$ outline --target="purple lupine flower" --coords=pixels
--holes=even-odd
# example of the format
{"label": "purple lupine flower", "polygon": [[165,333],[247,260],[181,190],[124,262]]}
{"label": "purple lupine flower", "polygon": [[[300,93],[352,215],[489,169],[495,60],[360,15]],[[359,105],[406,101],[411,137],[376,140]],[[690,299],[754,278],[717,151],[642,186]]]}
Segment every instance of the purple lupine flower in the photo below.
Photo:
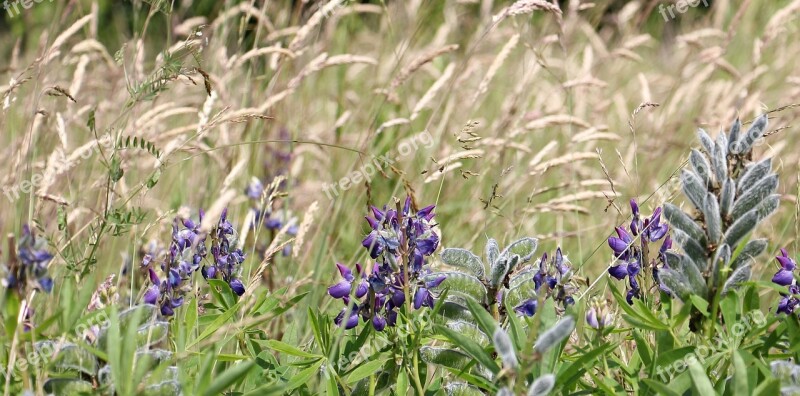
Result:
{"label": "purple lupine flower", "polygon": [[642,236],[649,242],[654,242],[664,237],[667,233],[669,229],[668,225],[660,222],[661,219],[662,207],[657,207],[651,217],[644,221]]}
{"label": "purple lupine flower", "polygon": [[[342,281],[328,288],[328,294],[334,298],[341,299],[349,296],[355,277],[350,269],[341,264],[337,263],[336,266],[343,279]],[[362,273],[362,268],[360,264],[356,264],[357,272],[361,279],[356,289],[355,296],[359,299],[363,297],[368,292],[369,284],[366,279],[366,274]]]}
{"label": "purple lupine flower", "polygon": [[789,294],[781,293],[782,297],[778,305],[776,312],[779,313],[792,314],[800,304],[800,300],[797,295],[800,294],[800,288],[797,284],[793,284],[788,287]]}
{"label": "purple lupine flower", "polygon": [[589,305],[589,307],[586,313],[586,321],[589,326],[596,329],[602,329],[613,325],[614,319],[614,315],[609,309],[606,302],[598,300],[593,300]]}
{"label": "purple lupine flower", "polygon": [[633,238],[623,227],[614,227],[618,237],[611,237],[608,239],[608,243],[614,253],[615,257],[621,260],[627,260],[632,253]]}
{"label": "purple lupine flower", "polygon": [[786,249],[782,247],[781,251],[781,255],[776,257],[781,266],[778,272],[772,277],[772,282],[782,286],[788,286],[793,283],[794,280],[793,271],[797,266],[794,260],[790,258]]}
{"label": "purple lupine flower", "polygon": [[9,289],[16,288],[21,294],[25,293],[24,289],[30,284],[33,287],[43,291],[46,293],[50,293],[53,287],[53,280],[49,275],[48,270],[48,266],[53,257],[52,253],[48,253],[46,240],[38,238],[28,225],[23,225],[22,231],[17,246],[16,256],[18,264],[10,268],[5,268],[5,275],[0,282]]}
{"label": "purple lupine flower", "polygon": [[203,266],[201,273],[205,279],[215,279],[220,278],[226,282],[234,293],[238,296],[242,296],[245,292],[245,285],[239,277],[241,270],[241,265],[247,257],[241,248],[232,248],[237,242],[236,230],[227,218],[227,209],[223,209],[217,224],[210,234],[212,238],[210,251],[212,255],[213,265],[207,267]]}
{"label": "purple lupine flower", "polygon": [[538,301],[535,299],[529,299],[514,307],[514,310],[517,314],[526,316],[531,317],[536,313],[538,305]]}
{"label": "purple lupine flower", "polygon": [[[427,258],[433,254],[438,247],[439,237],[433,230],[434,205],[428,206],[416,212],[413,211],[411,198],[407,197],[399,211],[394,209],[370,207],[371,215],[365,217],[371,229],[362,241],[362,245],[370,252],[370,258],[377,259],[369,276],[357,265],[357,275],[344,266],[337,264],[342,280],[328,288],[328,294],[334,298],[341,299],[348,306],[353,305],[365,322],[371,322],[376,331],[383,331],[386,326],[395,326],[397,318],[397,309],[405,305],[407,297],[403,290],[407,288],[413,297],[413,308],[418,309],[425,307],[433,307],[435,301],[432,289],[438,287],[444,280],[445,276],[430,277],[431,272],[427,265]],[[349,328],[357,325],[359,315],[352,315],[345,321],[343,310],[334,322]],[[355,285],[354,302],[350,294],[355,282],[359,282]],[[404,275],[408,264],[408,278]]]}

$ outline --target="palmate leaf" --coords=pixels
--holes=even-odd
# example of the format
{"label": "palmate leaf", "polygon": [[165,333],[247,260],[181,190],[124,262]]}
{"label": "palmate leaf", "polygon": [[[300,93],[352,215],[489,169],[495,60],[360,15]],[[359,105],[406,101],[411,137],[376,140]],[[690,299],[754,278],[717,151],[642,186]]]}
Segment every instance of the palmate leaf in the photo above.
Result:
{"label": "palmate leaf", "polygon": [[429,274],[425,278],[426,281],[435,279],[442,274],[447,277],[438,286],[430,289],[434,291],[441,291],[448,289],[451,295],[456,294],[472,298],[479,302],[484,302],[487,292],[483,284],[474,276],[459,272],[441,272]]}
{"label": "palmate leaf", "polygon": [[538,245],[538,240],[534,238],[526,237],[518,240],[507,246],[499,256],[511,257],[514,255],[518,255],[521,262],[526,262],[530,260],[535,253]]}
{"label": "palmate leaf", "polygon": [[764,178],[770,173],[772,168],[771,164],[772,158],[768,158],[758,163],[747,166],[743,175],[739,178],[737,187],[740,192],[744,192],[748,190]]}
{"label": "palmate leaf", "polygon": [[738,219],[743,215],[751,210],[769,196],[775,192],[778,186],[778,176],[774,174],[764,178],[751,188],[743,192],[737,200],[734,203],[731,213],[731,215],[734,219]]}
{"label": "palmate leaf", "polygon": [[451,266],[463,269],[480,279],[484,278],[485,271],[484,266],[480,258],[468,250],[459,248],[445,248],[440,255],[443,263]]}
{"label": "palmate leaf", "polygon": [[442,303],[441,314],[450,321],[474,321],[474,319],[466,306],[466,302],[468,298],[461,298],[458,296],[452,295],[448,295],[447,299]]}

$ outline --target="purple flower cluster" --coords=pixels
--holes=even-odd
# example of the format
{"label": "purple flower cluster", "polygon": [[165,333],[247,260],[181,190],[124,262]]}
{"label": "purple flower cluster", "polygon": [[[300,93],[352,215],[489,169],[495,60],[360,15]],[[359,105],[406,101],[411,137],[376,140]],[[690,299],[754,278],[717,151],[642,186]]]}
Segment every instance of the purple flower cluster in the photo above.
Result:
{"label": "purple flower cluster", "polygon": [[782,294],[782,297],[778,305],[777,312],[780,313],[790,314],[794,312],[798,305],[800,305],[800,288],[794,278],[793,272],[797,267],[796,262],[790,258],[786,249],[781,249],[781,255],[776,257],[781,267],[773,277],[772,282],[782,286],[788,286],[789,294]]}
{"label": "purple flower cluster", "polygon": [[235,248],[236,240],[236,232],[233,226],[227,219],[227,208],[222,213],[216,227],[212,230],[211,251],[213,259],[213,265],[207,266],[203,266],[201,273],[205,279],[222,279],[230,286],[233,292],[239,296],[243,295],[245,291],[244,283],[238,278],[241,271],[241,265],[244,261],[246,257],[245,253],[239,248]]}
{"label": "purple flower cluster", "polygon": [[369,250],[371,257],[377,261],[368,275],[360,265],[356,263],[356,274],[342,264],[336,264],[343,280],[328,288],[328,294],[334,298],[342,300],[345,306],[333,321],[338,325],[350,329],[358,325],[360,316],[365,321],[370,321],[376,330],[383,331],[387,325],[395,326],[397,318],[397,308],[402,307],[406,300],[406,290],[413,294],[413,308],[434,307],[434,297],[430,290],[440,285],[446,276],[430,277],[430,270],[427,266],[427,259],[438,247],[439,236],[432,230],[431,222],[434,216],[432,205],[413,213],[411,209],[411,200],[408,196],[401,211],[372,208],[373,217],[366,217],[372,230],[363,240],[362,245]]}
{"label": "purple flower cluster", "polygon": [[[548,293],[556,302],[560,302],[564,307],[574,304],[574,300],[572,296],[572,289],[567,283],[571,269],[569,262],[563,255],[560,246],[549,263],[546,251],[538,262],[538,267],[532,278],[534,285],[534,290],[538,294],[542,285],[547,284],[548,288]],[[524,301],[513,309],[519,315],[533,316],[538,308],[538,303],[537,299],[533,298]]]}
{"label": "purple flower cluster", "polygon": [[[631,305],[634,298],[639,298],[641,292],[637,277],[641,270],[643,264],[642,249],[636,243],[636,237],[641,238],[641,244],[648,244],[664,239],[659,252],[658,260],[663,266],[666,262],[665,253],[672,245],[672,241],[668,234],[669,228],[667,224],[661,222],[662,208],[657,208],[650,217],[642,220],[637,202],[633,199],[629,202],[633,213],[633,219],[630,225],[630,232],[623,227],[615,227],[617,236],[608,238],[608,243],[617,262],[609,268],[609,274],[620,281],[628,278],[630,288],[627,293],[626,300]],[[654,279],[658,279],[657,265],[652,266]],[[659,281],[659,286],[663,289]]]}
{"label": "purple flower cluster", "polygon": [[160,269],[165,279],[161,280],[154,267],[156,257],[146,253],[142,260],[142,267],[146,268],[150,280],[152,284],[146,291],[143,299],[145,303],[159,305],[162,316],[172,316],[175,309],[183,304],[185,294],[191,290],[190,280],[191,276],[199,267],[206,254],[205,237],[199,234],[199,224],[205,215],[200,210],[200,221],[196,223],[190,219],[174,219],[172,229],[172,240],[163,261],[160,265]]}
{"label": "purple flower cluster", "polygon": [[245,255],[241,249],[232,248],[235,244],[235,229],[227,219],[227,210],[223,210],[217,225],[211,232],[211,253],[214,264],[200,266],[208,254],[206,243],[207,236],[200,232],[200,225],[205,215],[201,209],[198,222],[187,219],[180,220],[176,218],[173,222],[171,243],[165,255],[158,266],[164,279],[157,273],[155,261],[160,260],[154,254],[148,253],[143,256],[142,268],[146,269],[152,285],[144,293],[144,303],[159,305],[162,316],[172,316],[175,309],[183,304],[185,294],[192,290],[191,279],[193,273],[200,269],[204,279],[213,279],[220,278],[227,282],[235,293],[241,296],[245,291],[243,283],[237,278]]}
{"label": "purple flower cluster", "polygon": [[24,288],[29,282],[33,282],[33,286],[47,293],[51,292],[53,285],[53,280],[48,273],[48,264],[54,256],[46,250],[46,241],[42,239],[37,239],[35,235],[28,225],[24,225],[17,248],[17,261],[10,268],[6,268],[6,272],[2,279],[2,285],[10,289],[15,288]]}

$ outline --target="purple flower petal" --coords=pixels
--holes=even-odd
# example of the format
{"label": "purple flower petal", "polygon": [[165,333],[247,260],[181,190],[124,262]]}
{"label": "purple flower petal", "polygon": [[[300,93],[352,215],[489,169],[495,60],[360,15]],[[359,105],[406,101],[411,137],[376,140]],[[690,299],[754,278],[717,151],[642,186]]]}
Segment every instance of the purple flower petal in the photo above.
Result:
{"label": "purple flower petal", "polygon": [[160,293],[158,286],[150,286],[152,287],[148,288],[144,295],[143,301],[147,304],[151,304],[154,305],[157,303]]}
{"label": "purple flower petal", "polygon": [[608,271],[611,276],[619,280],[621,280],[628,276],[628,272],[627,263],[623,262],[615,266],[610,267]]}
{"label": "purple flower petal", "polygon": [[233,291],[235,293],[239,296],[243,295],[245,291],[245,288],[241,280],[237,279],[234,279],[230,281],[229,285]]}
{"label": "purple flower petal", "polygon": [[336,263],[338,270],[343,278],[348,281],[351,282],[355,279],[353,275],[351,270],[347,267],[339,263]]}
{"label": "purple flower petal", "polygon": [[794,279],[792,271],[785,269],[781,269],[772,277],[772,282],[782,286],[787,286],[791,284]]}

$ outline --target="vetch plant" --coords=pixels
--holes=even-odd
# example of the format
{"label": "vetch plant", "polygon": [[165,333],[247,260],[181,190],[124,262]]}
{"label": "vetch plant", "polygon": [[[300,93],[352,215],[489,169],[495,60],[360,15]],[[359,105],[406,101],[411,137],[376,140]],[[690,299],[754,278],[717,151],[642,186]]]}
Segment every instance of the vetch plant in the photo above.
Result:
{"label": "vetch plant", "polygon": [[[741,283],[750,279],[752,259],[762,253],[768,244],[765,239],[746,240],[747,236],[762,222],[779,207],[779,195],[775,194],[778,184],[778,176],[771,171],[771,159],[753,162],[752,145],[764,135],[768,121],[766,115],[761,115],[745,134],[741,135],[742,126],[738,118],[732,125],[728,134],[720,133],[714,142],[703,129],[698,132],[702,150],[693,149],[689,159],[690,167],[681,171],[682,190],[694,208],[689,214],[672,204],[664,204],[664,215],[673,227],[674,240],[684,253],[666,252],[667,267],[660,271],[659,276],[664,285],[677,297],[686,302],[693,296],[698,296],[711,304],[712,312],[708,319],[715,321],[718,315],[718,302],[723,295]],[[695,311],[692,317],[692,330],[699,331],[706,317]]]}

